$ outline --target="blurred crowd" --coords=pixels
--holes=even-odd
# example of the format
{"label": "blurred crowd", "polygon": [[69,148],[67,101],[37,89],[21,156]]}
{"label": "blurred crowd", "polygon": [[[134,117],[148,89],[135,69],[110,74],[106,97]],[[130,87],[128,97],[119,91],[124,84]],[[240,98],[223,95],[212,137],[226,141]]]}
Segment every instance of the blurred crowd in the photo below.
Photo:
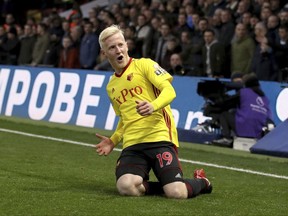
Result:
{"label": "blurred crowd", "polygon": [[282,81],[288,77],[288,5],[286,1],[274,0],[121,0],[113,0],[105,7],[98,7],[90,8],[87,16],[83,16],[79,2],[75,1],[71,11],[67,17],[60,17],[58,8],[51,8],[48,14],[42,14],[40,19],[27,14],[24,21],[20,22],[13,13],[6,13],[0,26],[0,64],[38,66],[95,70],[114,71],[101,53],[98,38],[99,34],[104,28],[113,24],[117,24],[121,26],[127,41],[130,56],[135,58],[148,57],[156,61],[172,75],[189,76],[223,77],[230,78],[232,74],[238,73],[242,74],[255,73],[259,80]]}

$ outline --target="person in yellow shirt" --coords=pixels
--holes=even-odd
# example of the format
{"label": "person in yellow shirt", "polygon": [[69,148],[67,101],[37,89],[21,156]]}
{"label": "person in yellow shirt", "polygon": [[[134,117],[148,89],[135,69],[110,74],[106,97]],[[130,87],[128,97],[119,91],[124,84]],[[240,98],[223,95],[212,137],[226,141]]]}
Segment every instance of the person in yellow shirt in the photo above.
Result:
{"label": "person in yellow shirt", "polygon": [[[122,31],[118,25],[112,25],[101,32],[99,39],[102,54],[106,56],[115,71],[106,88],[109,97],[116,114],[119,116],[119,121],[116,129],[110,138],[97,134],[95,135],[101,140],[96,146],[96,150],[99,155],[108,155],[113,149],[117,145],[122,141],[123,149],[117,163],[116,171],[117,189],[121,195],[135,196],[148,195],[164,195],[169,198],[185,199],[194,197],[200,193],[212,193],[212,186],[207,178],[203,169],[195,170],[193,179],[184,179],[182,170],[178,156],[178,148],[179,146],[176,128],[172,114],[170,104],[176,96],[175,91],[171,83],[173,79],[171,75],[162,68],[153,60],[147,58],[135,59],[128,56],[128,48]],[[155,182],[149,181],[149,175],[151,168],[159,181]]]}

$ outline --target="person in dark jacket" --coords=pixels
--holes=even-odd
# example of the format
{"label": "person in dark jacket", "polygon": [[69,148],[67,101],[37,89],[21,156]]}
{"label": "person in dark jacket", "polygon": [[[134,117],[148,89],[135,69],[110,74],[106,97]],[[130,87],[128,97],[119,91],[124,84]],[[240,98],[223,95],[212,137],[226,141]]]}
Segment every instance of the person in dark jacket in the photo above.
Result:
{"label": "person in dark jacket", "polygon": [[21,65],[30,64],[32,60],[32,54],[33,50],[36,40],[36,36],[33,32],[32,26],[26,24],[24,27],[24,34],[20,41],[20,51],[18,59],[18,65]]}
{"label": "person in dark jacket", "polygon": [[255,32],[255,40],[257,45],[252,59],[251,67],[251,71],[256,74],[258,79],[261,80],[273,81],[277,81],[278,77],[278,70],[275,57],[275,54],[271,45],[271,38],[268,37],[267,32],[267,28],[263,22],[260,22],[256,24],[254,32]]}
{"label": "person in dark jacket", "polygon": [[85,69],[93,69],[95,66],[97,62],[96,61],[98,57],[100,50],[100,48],[98,40],[98,36],[94,33],[93,32],[93,26],[91,22],[87,22],[84,26],[84,31],[85,33],[81,41],[80,48],[80,63],[82,68]]}
{"label": "person in dark jacket", "polygon": [[20,43],[17,34],[16,28],[12,27],[10,27],[7,33],[7,38],[6,42],[1,44],[2,51],[4,55],[4,59],[3,63],[9,65],[15,65],[17,64],[17,60],[19,53],[20,47]]}
{"label": "person in dark jacket", "polygon": [[50,42],[48,48],[47,48],[43,57],[43,64],[44,66],[55,67],[58,65],[59,61],[59,56],[61,48],[61,35],[53,34],[51,34],[50,37]]}
{"label": "person in dark jacket", "polygon": [[225,71],[225,62],[226,64],[225,57],[225,47],[220,43],[216,40],[215,33],[212,29],[208,29],[204,31],[204,38],[205,44],[202,49],[203,63],[204,67],[204,71],[203,75],[205,76],[218,78],[220,77],[224,77]]}

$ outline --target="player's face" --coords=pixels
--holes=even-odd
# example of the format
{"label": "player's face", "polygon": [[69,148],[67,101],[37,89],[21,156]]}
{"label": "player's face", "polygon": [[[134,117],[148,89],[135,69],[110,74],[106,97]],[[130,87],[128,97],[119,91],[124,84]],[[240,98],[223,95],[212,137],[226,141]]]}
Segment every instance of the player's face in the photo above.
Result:
{"label": "player's face", "polygon": [[114,69],[116,73],[120,73],[122,72],[124,67],[128,64],[129,60],[127,43],[126,42],[123,35],[119,33],[118,33],[109,37],[104,41],[102,51],[109,61],[111,65]]}

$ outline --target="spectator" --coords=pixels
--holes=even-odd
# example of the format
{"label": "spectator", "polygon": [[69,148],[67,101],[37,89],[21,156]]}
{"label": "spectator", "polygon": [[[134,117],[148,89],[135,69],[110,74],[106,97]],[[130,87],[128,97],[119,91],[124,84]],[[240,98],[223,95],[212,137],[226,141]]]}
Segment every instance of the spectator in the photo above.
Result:
{"label": "spectator", "polygon": [[130,39],[136,40],[136,30],[135,26],[127,26],[124,31],[124,34],[125,38]]}
{"label": "spectator", "polygon": [[227,9],[225,9],[221,11],[221,26],[220,33],[218,38],[219,42],[223,44],[225,47],[226,49],[227,47],[229,48],[231,42],[234,35],[234,28],[235,30],[234,20],[233,22],[231,11]]}
{"label": "spectator", "polygon": [[140,58],[142,57],[141,52],[136,45],[135,39],[134,41],[132,38],[127,38],[126,41],[128,49],[128,52],[129,56],[133,57],[134,58]]}
{"label": "spectator", "polygon": [[276,15],[272,15],[268,17],[267,24],[267,30],[268,30],[267,34],[268,38],[269,38],[273,41],[271,42],[274,43],[276,39],[276,38],[280,37],[278,35],[278,30],[280,23],[280,19]]}
{"label": "spectator", "polygon": [[223,146],[228,147],[233,147],[233,143],[232,132],[237,136],[243,137],[256,138],[258,139],[262,137],[262,129],[272,118],[268,100],[261,88],[258,80],[254,74],[248,74],[243,77],[245,87],[239,90],[240,91],[231,97],[234,101],[234,107],[236,108],[233,112],[229,111],[224,111],[220,116],[220,126],[221,124],[223,138],[213,141],[214,144]]}
{"label": "spectator", "polygon": [[199,19],[199,16],[197,13],[195,8],[192,3],[189,3],[185,5],[185,11],[187,19],[186,22],[189,27],[192,31],[194,31],[196,26],[195,26],[197,23],[197,18],[195,19],[194,20],[195,14],[196,16],[197,14]]}
{"label": "spectator", "polygon": [[268,19],[272,14],[272,12],[270,8],[268,7],[266,7],[262,6],[260,15],[260,19],[263,23],[264,22],[265,25],[267,25]]}
{"label": "spectator", "polygon": [[49,67],[57,67],[59,63],[59,58],[61,46],[61,41],[62,35],[52,34],[50,36],[50,40],[49,45],[45,52],[43,59],[43,65]]}
{"label": "spectator", "polygon": [[[208,16],[208,12],[210,11],[210,7],[211,8],[213,3],[212,0],[206,1],[208,0],[198,0],[197,3],[197,10],[202,17],[207,17],[209,19],[210,17],[211,19],[211,14],[209,18]],[[212,15],[213,16],[215,13],[215,11]]]}
{"label": "spectator", "polygon": [[178,53],[175,53],[171,55],[169,63],[170,63],[170,69],[168,71],[171,75],[188,76],[193,76],[195,75],[193,69],[188,64],[188,66],[183,64],[181,57],[182,56]]}
{"label": "spectator", "polygon": [[68,20],[64,19],[63,19],[61,23],[62,28],[63,32],[63,36],[66,36],[70,34],[70,24]]}
{"label": "spectator", "polygon": [[15,26],[16,30],[18,39],[21,40],[24,35],[24,31],[23,26],[19,25],[17,25]]}
{"label": "spectator", "polygon": [[149,8],[146,8],[143,12],[144,16],[145,15],[147,23],[151,23],[151,21],[154,16],[154,15],[153,11],[149,10]]}
{"label": "spectator", "polygon": [[0,47],[2,43],[3,44],[6,42],[7,38],[7,33],[4,27],[0,25]]}
{"label": "spectator", "polygon": [[251,72],[251,62],[254,54],[255,48],[255,44],[252,38],[248,35],[246,26],[244,24],[240,23],[236,25],[235,36],[232,42],[231,50],[231,60],[232,58],[231,67],[231,71],[232,73],[239,72],[245,74],[247,74]]}
{"label": "spectator", "polygon": [[280,11],[278,15],[280,19],[281,24],[287,24],[288,22],[288,9],[284,9]]}
{"label": "spectator", "polygon": [[241,21],[244,14],[244,13],[248,12],[249,8],[249,5],[247,1],[240,1],[237,7],[237,9],[235,13],[233,15],[236,23],[239,23]]}
{"label": "spectator", "polygon": [[226,4],[225,8],[229,9],[234,15],[236,17],[238,17],[239,12],[242,13],[241,12],[242,10],[241,5],[240,8],[241,8],[240,11],[237,11],[239,10],[239,5],[242,1],[243,2],[245,1],[233,0],[228,0],[227,2],[226,0]]}
{"label": "spectator", "polygon": [[204,36],[205,44],[202,50],[203,60],[204,70],[202,74],[203,76],[214,77],[224,77],[224,72],[225,74],[224,67],[225,63],[226,65],[225,54],[225,49],[223,45],[217,41],[214,31],[210,29],[208,29],[204,32]]}
{"label": "spectator", "polygon": [[94,68],[96,64],[96,60],[99,54],[100,50],[98,39],[98,37],[91,31],[93,31],[93,27],[92,23],[88,22],[87,22],[84,27],[84,31],[85,33],[81,41],[80,48],[80,60],[81,68],[86,69],[92,69]]}
{"label": "spectator", "polygon": [[150,56],[153,59],[155,59],[156,55],[156,53],[158,41],[161,35],[161,21],[160,17],[156,16],[157,17],[153,17],[151,21],[152,31],[151,47]]}
{"label": "spectator", "polygon": [[30,25],[32,28],[33,30],[33,26],[35,29],[37,25],[36,22],[36,21],[34,17],[28,17],[25,24],[28,25]]}
{"label": "spectator", "polygon": [[279,81],[283,81],[283,77],[284,79],[285,75],[288,76],[288,33],[288,24],[284,24],[279,27],[278,32],[279,37],[276,38],[274,45],[275,58],[280,72],[279,76]]}
{"label": "spectator", "polygon": [[221,29],[221,24],[222,26],[221,19],[221,15],[222,9],[216,9],[214,15],[210,19],[209,23],[210,22],[211,27],[215,32],[216,38],[219,38],[220,33]]}
{"label": "spectator", "polygon": [[128,25],[132,25],[136,26],[137,24],[137,18],[139,13],[138,9],[134,6],[132,6],[129,10],[129,21]]}
{"label": "spectator", "polygon": [[116,23],[116,19],[114,14],[113,14],[109,11],[105,10],[104,13],[104,17],[103,21],[104,23],[103,28],[106,26],[108,26],[114,23]]}
{"label": "spectator", "polygon": [[249,11],[244,13],[243,13],[240,23],[243,23],[246,27],[248,35],[252,36],[253,34],[254,29],[253,28],[250,22],[250,21],[252,17],[251,11],[250,13]]}
{"label": "spectator", "polygon": [[9,29],[7,33],[7,40],[1,46],[4,56],[4,61],[3,63],[7,65],[17,65],[17,60],[19,53],[20,48],[20,44],[19,40],[17,36],[17,32],[15,27],[9,27]]}
{"label": "spectator", "polygon": [[172,37],[167,40],[167,49],[165,54],[163,58],[163,60],[162,67],[166,70],[168,70],[170,67],[170,63],[169,65],[171,55],[175,53],[180,53],[181,51],[181,47],[177,38],[176,37]]}
{"label": "spectator", "polygon": [[[270,7],[273,14],[276,14],[280,12],[281,7],[280,0],[270,0]],[[282,1],[282,5],[283,3],[285,1]]]}
{"label": "spectator", "polygon": [[70,29],[76,26],[77,26],[81,25],[82,19],[82,13],[79,3],[77,1],[73,1],[73,4],[72,9],[70,13],[67,18],[67,20],[69,20],[70,25]]}
{"label": "spectator", "polygon": [[275,81],[278,79],[277,67],[276,66],[275,57],[271,46],[269,42],[269,38],[267,36],[267,29],[263,22],[260,22],[256,24],[255,29],[255,37],[257,44],[253,57],[251,67],[251,71],[256,74],[258,79],[260,80]]}
{"label": "spectator", "polygon": [[88,16],[89,20],[92,18],[97,18],[100,11],[100,6],[95,6],[97,7],[90,8],[88,12]]}
{"label": "spectator", "polygon": [[50,41],[50,36],[48,32],[48,27],[46,24],[42,23],[41,23],[37,25],[37,38],[34,47],[33,46],[32,59],[31,66],[36,66],[40,64],[43,64],[43,59],[46,51],[49,45]]}
{"label": "spectator", "polygon": [[256,15],[252,15],[252,17],[250,19],[250,26],[253,32],[252,36],[253,34],[254,36],[255,27],[258,22],[260,22],[260,20]]}
{"label": "spectator", "polygon": [[73,46],[79,49],[80,49],[80,45],[82,37],[83,31],[82,27],[80,26],[74,26],[76,27],[72,27],[70,33],[70,35],[73,41]]}
{"label": "spectator", "polygon": [[[180,41],[181,49],[181,53],[180,53],[183,64],[190,65],[188,66],[193,67],[194,63],[194,53],[192,52],[193,48],[191,32],[189,31],[183,31],[181,35]],[[202,58],[201,61],[202,63]]]}
{"label": "spectator", "polygon": [[210,17],[212,17],[214,14],[215,10],[220,9],[224,9],[226,8],[226,4],[225,0],[213,0],[213,2],[209,8],[208,13],[207,11],[207,16]]}
{"label": "spectator", "polygon": [[12,13],[8,13],[5,17],[5,23],[3,25],[6,31],[8,32],[11,27],[15,27],[16,23],[14,15]]}
{"label": "spectator", "polygon": [[190,28],[187,23],[187,18],[186,14],[179,14],[178,17],[177,21],[178,21],[176,26],[173,29],[174,34],[179,38],[180,37],[182,32],[184,31],[189,32],[193,32],[193,29]]}
{"label": "spectator", "polygon": [[202,49],[205,44],[204,37],[204,33],[209,27],[208,19],[204,18],[201,18],[198,23],[198,27],[194,29],[196,30],[195,31],[192,37],[192,46],[190,51],[193,56],[193,60],[192,65],[197,71],[202,71],[203,69],[203,61],[202,63],[203,58],[202,53]]}
{"label": "spectator", "polygon": [[96,34],[98,37],[99,35],[102,30],[102,29],[99,19],[96,17],[92,17],[88,20],[92,23],[93,27],[93,30],[92,30],[94,34]]}
{"label": "spectator", "polygon": [[51,21],[51,26],[49,27],[49,31],[50,35],[57,35],[61,40],[64,34],[65,33],[63,28],[62,27],[62,21],[61,19],[58,15],[54,17]]}
{"label": "spectator", "polygon": [[32,57],[33,49],[37,39],[36,35],[33,32],[32,26],[27,24],[24,27],[24,34],[22,38],[20,40],[20,50],[18,60],[18,65],[23,65],[30,64],[32,61]]}
{"label": "spectator", "polygon": [[66,36],[64,36],[62,40],[62,48],[60,52],[59,60],[59,64],[58,67],[63,68],[68,68],[75,69],[80,68],[79,53],[79,49],[73,46],[73,42],[72,38],[68,35]]}
{"label": "spectator", "polygon": [[231,57],[230,59],[231,53],[231,42],[233,38],[234,34],[235,26],[232,17],[231,11],[227,9],[225,9],[221,11],[221,27],[219,37],[218,36],[218,41],[224,45],[225,49],[226,57],[226,61],[227,59],[225,66],[223,70],[223,76],[227,78],[231,76],[230,67],[231,69],[230,61],[231,63]]}
{"label": "spectator", "polygon": [[146,18],[144,14],[140,14],[137,18],[136,32],[135,37],[136,35],[136,45],[140,47],[141,47],[141,55],[144,57],[148,57],[148,55],[151,51],[150,52],[150,48],[152,37],[152,28],[147,22]]}
{"label": "spectator", "polygon": [[175,36],[171,33],[171,28],[169,24],[165,23],[164,22],[161,26],[161,36],[159,38],[157,45],[156,55],[155,58],[158,63],[159,61],[160,66],[164,65],[164,56],[166,55],[167,49],[167,41]]}

